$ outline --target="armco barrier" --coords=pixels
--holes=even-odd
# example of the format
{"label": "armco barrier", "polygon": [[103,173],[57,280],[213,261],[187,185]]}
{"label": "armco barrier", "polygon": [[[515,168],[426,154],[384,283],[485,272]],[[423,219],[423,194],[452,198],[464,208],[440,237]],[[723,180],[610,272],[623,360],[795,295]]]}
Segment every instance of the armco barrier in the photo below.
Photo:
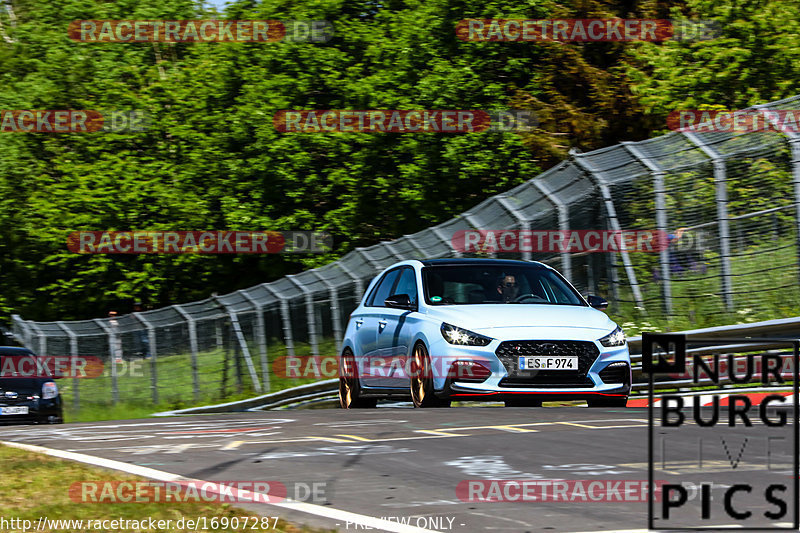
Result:
{"label": "armco barrier", "polygon": [[[153,416],[164,416],[241,411],[266,410],[289,406],[297,403],[334,398],[338,389],[338,379],[334,378],[292,388],[239,401],[159,413]],[[689,341],[694,338],[711,339],[715,338],[726,339],[736,337],[757,339],[761,337],[795,339],[800,338],[800,317],[790,318],[677,332],[687,335]],[[761,343],[733,344],[723,341],[718,345],[708,345],[698,348],[687,350],[688,353],[736,353],[779,349],[779,345],[768,339]],[[632,397],[636,399],[637,393],[646,392],[647,382],[641,370],[641,337],[633,337],[628,340],[631,353],[634,380]],[[663,379],[656,382],[657,389],[679,389],[691,381],[687,379]],[[684,395],[709,394],[714,391],[683,391]],[[757,393],[776,389],[759,389],[751,390]]]}
{"label": "armco barrier", "polygon": [[269,409],[304,401],[326,397],[338,393],[338,378],[316,382],[287,389],[277,392],[243,400],[212,405],[156,413],[152,416],[168,416],[246,411]]}
{"label": "armco barrier", "polygon": [[[787,345],[775,343],[773,339],[800,339],[800,317],[789,318],[742,324],[707,328],[677,332],[687,336],[687,341],[694,339],[720,339],[720,344],[710,345],[688,349],[687,353],[707,354],[711,353],[728,354],[738,354],[757,351],[785,351]],[[646,392],[647,386],[647,380],[641,371],[642,349],[642,337],[635,337],[628,340],[630,349],[633,374],[633,392]],[[691,379],[672,379],[663,376],[655,382],[655,386],[660,389],[667,388],[680,388],[690,383]],[[763,342],[732,343],[726,340],[733,338],[746,338],[755,339],[764,338]],[[746,357],[736,355],[734,360]]]}

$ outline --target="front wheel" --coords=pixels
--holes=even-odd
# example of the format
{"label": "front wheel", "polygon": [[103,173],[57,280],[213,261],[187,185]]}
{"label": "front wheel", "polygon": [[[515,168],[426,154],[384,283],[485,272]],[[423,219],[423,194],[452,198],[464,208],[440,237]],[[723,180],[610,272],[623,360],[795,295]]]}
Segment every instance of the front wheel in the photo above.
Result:
{"label": "front wheel", "polygon": [[424,344],[420,342],[414,348],[411,367],[411,372],[412,376],[410,386],[410,390],[413,403],[416,408],[439,407],[449,407],[451,402],[448,400],[441,400],[435,396],[433,388],[433,373],[429,355],[427,349]]}
{"label": "front wheel", "polygon": [[627,403],[627,397],[599,397],[597,398],[588,399],[587,403],[589,407],[626,407]]}
{"label": "front wheel", "polygon": [[377,404],[377,399],[373,398],[360,398],[360,386],[357,373],[357,367],[353,353],[348,347],[342,354],[341,361],[339,383],[339,397],[340,407],[344,409],[363,408],[375,408]]}

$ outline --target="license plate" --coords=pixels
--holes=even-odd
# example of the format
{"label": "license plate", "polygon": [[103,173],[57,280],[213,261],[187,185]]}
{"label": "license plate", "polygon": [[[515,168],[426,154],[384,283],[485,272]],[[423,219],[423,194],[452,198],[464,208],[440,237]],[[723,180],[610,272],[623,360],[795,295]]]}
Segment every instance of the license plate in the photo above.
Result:
{"label": "license plate", "polygon": [[526,357],[519,357],[519,370],[549,370],[578,371],[578,357],[535,356],[528,356]]}
{"label": "license plate", "polygon": [[13,415],[28,414],[28,406],[9,406],[5,407],[0,407],[0,415]]}

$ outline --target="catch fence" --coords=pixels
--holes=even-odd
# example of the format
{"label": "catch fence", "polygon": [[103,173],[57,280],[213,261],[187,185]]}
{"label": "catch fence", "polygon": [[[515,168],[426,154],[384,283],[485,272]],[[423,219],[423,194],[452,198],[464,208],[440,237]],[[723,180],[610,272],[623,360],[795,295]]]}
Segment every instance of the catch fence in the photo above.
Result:
{"label": "catch fence", "polygon": [[[635,253],[627,249],[611,253],[488,250],[486,256],[543,261],[556,267],[583,293],[601,294],[610,299],[612,315],[660,324],[674,330],[800,315],[800,268],[798,239],[800,223],[800,135],[773,129],[741,133],[678,132],[639,142],[627,142],[589,153],[572,153],[569,159],[504,194],[493,196],[459,216],[415,234],[351,251],[336,262],[268,283],[199,301],[111,318],[79,321],[37,322],[13,316],[14,334],[28,347],[43,355],[98,356],[106,366],[103,376],[92,380],[72,380],[61,386],[74,407],[90,404],[108,405],[120,402],[182,406],[302,384],[273,372],[282,355],[328,355],[336,353],[350,312],[355,308],[371,278],[394,262],[414,258],[436,258],[466,255],[453,246],[454,238],[461,230],[656,230],[671,237],[669,246],[656,253]],[[800,102],[800,96],[756,107],[778,110],[794,109]]]}

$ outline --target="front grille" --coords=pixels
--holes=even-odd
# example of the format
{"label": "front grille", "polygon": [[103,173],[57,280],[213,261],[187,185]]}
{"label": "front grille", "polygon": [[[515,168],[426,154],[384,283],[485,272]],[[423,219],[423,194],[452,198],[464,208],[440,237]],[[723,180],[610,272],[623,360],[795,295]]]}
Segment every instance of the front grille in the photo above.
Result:
{"label": "front grille", "polygon": [[[0,389],[0,405],[15,405],[23,403],[27,403],[33,400],[34,395],[32,392],[20,391],[10,387],[4,389]],[[18,397],[14,398],[6,397],[6,392],[16,392],[17,396]]]}
{"label": "front grille", "polygon": [[[543,387],[591,387],[595,385],[588,376],[588,371],[600,353],[593,342],[585,341],[504,341],[498,347],[495,353],[508,372],[508,376],[500,380],[499,387],[528,387],[532,386]],[[578,371],[561,371],[545,370],[535,371],[519,370],[518,363],[518,357],[533,355],[578,356]]]}
{"label": "front grille", "polygon": [[604,383],[609,384],[618,384],[616,383],[629,384],[630,370],[627,363],[612,363],[600,372],[599,376]]}

